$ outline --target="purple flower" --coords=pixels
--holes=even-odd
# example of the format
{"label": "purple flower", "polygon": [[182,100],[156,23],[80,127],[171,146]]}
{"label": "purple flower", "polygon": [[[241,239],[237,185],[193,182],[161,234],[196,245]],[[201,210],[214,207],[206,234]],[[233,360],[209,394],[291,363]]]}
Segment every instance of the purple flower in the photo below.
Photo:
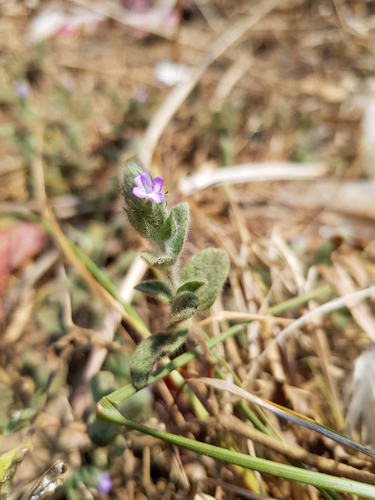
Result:
{"label": "purple flower", "polygon": [[110,478],[110,474],[107,472],[102,472],[99,477],[98,484],[98,488],[99,492],[106,494],[107,494],[111,491],[112,487],[112,482]]}
{"label": "purple flower", "polygon": [[133,193],[136,197],[141,198],[146,198],[152,202],[156,203],[160,203],[163,201],[164,195],[160,192],[164,184],[164,179],[161,177],[156,177],[151,184],[151,178],[149,173],[142,173],[133,180],[138,187],[133,188]]}
{"label": "purple flower", "polygon": [[18,97],[22,99],[26,99],[28,97],[29,93],[29,86],[27,82],[23,81],[16,81],[14,85],[15,91]]}

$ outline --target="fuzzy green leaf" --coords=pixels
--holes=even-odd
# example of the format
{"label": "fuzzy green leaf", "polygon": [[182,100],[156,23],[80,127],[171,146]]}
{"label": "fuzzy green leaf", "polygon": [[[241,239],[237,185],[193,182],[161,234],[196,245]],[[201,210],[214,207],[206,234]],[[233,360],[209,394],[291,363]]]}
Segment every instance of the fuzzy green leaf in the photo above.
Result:
{"label": "fuzzy green leaf", "polygon": [[185,292],[186,291],[193,292],[193,293],[197,291],[201,286],[207,283],[207,280],[191,280],[193,281],[188,281],[179,286],[177,290],[177,293]]}
{"label": "fuzzy green leaf", "polygon": [[179,327],[188,326],[185,322],[191,318],[196,312],[196,308],[186,308],[188,309],[183,309],[182,311],[170,314],[166,327],[168,331],[175,330],[178,324]]}
{"label": "fuzzy green leaf", "polygon": [[178,324],[181,329],[183,325],[179,325],[192,317],[195,313],[199,305],[199,301],[198,296],[191,292],[183,292],[177,296],[172,303],[172,310],[169,316],[168,321],[166,326],[168,330],[174,330]]}
{"label": "fuzzy green leaf", "polygon": [[197,309],[199,305],[199,300],[196,294],[195,294],[191,292],[187,291],[181,293],[177,296],[173,302],[172,307],[172,313],[177,312],[181,312],[182,310],[189,309]]}
{"label": "fuzzy green leaf", "polygon": [[151,252],[147,251],[142,251],[141,254],[142,259],[150,266],[159,269],[164,269],[169,268],[175,264],[175,259],[169,255],[165,255],[157,256]]}
{"label": "fuzzy green leaf", "polygon": [[126,167],[124,174],[123,194],[126,204],[125,208],[129,221],[136,231],[143,237],[152,241],[163,241],[171,237],[171,223],[168,210],[165,201],[158,203],[153,203],[146,199],[141,199],[135,196],[132,191],[135,186],[134,179],[142,173],[146,172],[146,170],[134,162],[129,162]]}
{"label": "fuzzy green leaf", "polygon": [[216,299],[227,277],[230,266],[228,255],[223,250],[211,248],[209,248],[202,251],[190,259],[186,266],[182,269],[181,276],[181,281],[205,280],[208,282],[201,286],[196,292],[199,302],[199,306],[196,312],[203,312],[212,306]]}
{"label": "fuzzy green leaf", "polygon": [[165,283],[160,281],[147,281],[141,283],[136,286],[135,285],[135,289],[147,294],[148,295],[156,298],[166,303],[171,303],[173,295],[173,293],[169,286]]}
{"label": "fuzzy green leaf", "polygon": [[178,257],[183,247],[187,232],[190,218],[189,213],[189,207],[188,203],[183,203],[172,208],[170,219],[171,219],[171,235],[170,239],[166,240],[165,245],[167,254],[172,256],[176,258]]}
{"label": "fuzzy green leaf", "polygon": [[147,385],[147,380],[155,365],[163,355],[171,354],[180,348],[184,344],[188,330],[186,329],[180,329],[176,334],[168,333],[160,333],[147,338],[137,348],[133,355],[130,372],[132,381],[135,387],[139,389]]}

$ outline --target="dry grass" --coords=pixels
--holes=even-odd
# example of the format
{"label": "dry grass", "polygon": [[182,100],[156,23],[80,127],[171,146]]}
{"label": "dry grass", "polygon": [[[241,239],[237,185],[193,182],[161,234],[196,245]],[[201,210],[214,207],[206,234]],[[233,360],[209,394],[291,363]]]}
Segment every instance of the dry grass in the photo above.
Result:
{"label": "dry grass", "polygon": [[[219,0],[172,3],[179,22],[169,30],[153,25],[139,30],[129,26],[129,2],[103,2],[90,6],[104,17],[92,32],[85,28],[32,45],[25,42],[32,22],[49,3],[8,1],[1,4],[0,34],[0,156],[0,208],[3,227],[32,216],[47,220],[53,229],[39,251],[24,257],[5,275],[0,360],[0,429],[7,435],[0,443],[3,452],[26,440],[33,444],[17,474],[11,499],[15,499],[59,457],[68,463],[66,487],[58,489],[53,498],[107,498],[96,490],[97,474],[109,469],[114,487],[109,497],[124,500],[202,498],[206,493],[218,499],[252,498],[321,499],[319,490],[219,463],[132,432],[117,436],[112,445],[99,449],[89,440],[87,429],[94,406],[89,380],[100,372],[106,372],[97,389],[102,395],[128,382],[129,355],[140,338],[117,301],[90,275],[65,241],[64,235],[78,245],[113,280],[123,300],[131,302],[153,334],[161,328],[165,306],[133,294],[133,286],[149,272],[135,254],[144,245],[125,220],[118,185],[125,160],[138,158],[164,179],[170,206],[184,199],[191,204],[192,222],[185,258],[210,245],[227,250],[233,266],[222,295],[201,325],[211,337],[222,331],[232,322],[250,320],[242,337],[227,340],[218,350],[237,375],[261,397],[298,411],[339,432],[345,432],[346,411],[350,401],[350,374],[355,360],[375,341],[374,300],[344,302],[347,308],[313,314],[318,305],[375,285],[375,228],[373,164],[361,119],[373,98],[374,16],[372,1],[234,2]],[[187,398],[167,380],[156,383],[125,410],[144,423],[255,455],[284,461],[282,446],[269,451],[266,441],[241,431],[245,414],[226,396],[219,400],[203,388],[193,388],[213,420],[211,426],[198,420]],[[336,460],[342,472],[367,478],[375,472],[374,463],[302,428],[281,422],[268,413],[268,424],[297,454],[304,452],[313,468]],[[355,439],[374,445],[374,399],[371,374],[364,381],[356,412],[351,406],[349,427]],[[276,178],[244,180],[224,184],[216,185],[219,168],[252,163],[281,166]],[[156,64],[167,59],[188,66],[187,78],[172,89],[155,79]],[[331,294],[262,318],[263,310],[294,297],[302,296],[327,283]],[[186,378],[208,375],[204,361],[193,361],[181,373]],[[13,86],[20,80],[29,82],[30,96],[19,100]],[[179,187],[194,184],[190,174],[211,180],[189,191]],[[89,1],[54,3],[68,11]],[[291,161],[301,168],[294,179],[286,168]],[[305,164],[324,165],[305,177]],[[291,334],[274,341],[284,328]],[[305,315],[308,320],[293,325],[293,321]],[[0,232],[0,251],[5,237]],[[360,369],[355,383],[361,385]]]}

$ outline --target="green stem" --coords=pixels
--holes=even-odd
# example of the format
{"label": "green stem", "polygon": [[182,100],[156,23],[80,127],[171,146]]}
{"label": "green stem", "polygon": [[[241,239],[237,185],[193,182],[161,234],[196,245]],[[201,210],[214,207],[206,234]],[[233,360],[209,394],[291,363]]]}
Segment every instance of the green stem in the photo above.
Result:
{"label": "green stem", "polygon": [[240,453],[193,440],[147,427],[129,420],[124,417],[120,413],[107,398],[103,398],[98,405],[98,414],[102,419],[107,420],[148,435],[158,438],[175,445],[206,456],[263,473],[266,473],[289,480],[292,480],[322,488],[327,488],[372,499],[375,499],[375,486],[370,485],[298,468],[288,465],[278,463]]}

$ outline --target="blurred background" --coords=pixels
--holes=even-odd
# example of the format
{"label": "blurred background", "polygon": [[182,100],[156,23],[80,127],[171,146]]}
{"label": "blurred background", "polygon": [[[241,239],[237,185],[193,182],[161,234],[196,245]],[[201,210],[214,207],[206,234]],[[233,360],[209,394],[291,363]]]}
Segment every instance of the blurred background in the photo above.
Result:
{"label": "blurred background", "polygon": [[[55,492],[53,498],[182,499],[199,498],[199,490],[216,498],[261,498],[240,471],[189,452],[180,453],[155,439],[131,433],[106,436],[92,425],[96,399],[129,382],[129,359],[139,338],[121,318],[102,286],[83,265],[87,255],[133,306],[154,334],[162,328],[165,306],[133,293],[133,286],[151,273],[137,255],[145,244],[126,221],[121,198],[121,180],[126,160],[139,161],[155,175],[163,175],[170,207],[184,200],[190,202],[192,222],[186,258],[211,245],[225,249],[231,257],[231,272],[222,297],[210,310],[255,313],[325,285],[317,303],[373,285],[375,274],[375,2],[367,0],[110,0],[1,0],[0,5],[0,337],[0,452],[8,451],[27,441],[25,458],[17,470],[11,498],[17,499],[58,458],[68,463],[64,486]],[[375,341],[374,300],[333,312],[290,339],[260,371],[254,390],[260,395],[308,415],[339,431],[349,430],[365,444],[375,446],[373,402],[374,356],[370,348]],[[178,419],[169,417],[175,391],[162,382],[130,399],[126,411],[140,421],[175,432]],[[226,344],[223,353],[240,378],[245,379],[251,364],[281,327],[253,321],[241,339]],[[275,419],[275,427],[307,448],[344,461],[360,460],[317,436],[283,427]],[[266,476],[264,497],[320,499],[318,491]],[[177,411],[184,421],[195,418],[188,402],[182,397]],[[316,305],[306,303],[284,313],[294,319]],[[225,317],[207,328],[210,336],[229,326]],[[356,359],[358,369],[354,401],[350,376]],[[205,375],[205,363],[193,362],[188,370]],[[81,259],[73,252],[69,241],[82,250]],[[237,484],[241,491],[228,489],[225,484]],[[199,439],[215,439],[208,432]],[[362,457],[361,467],[370,467]]]}

